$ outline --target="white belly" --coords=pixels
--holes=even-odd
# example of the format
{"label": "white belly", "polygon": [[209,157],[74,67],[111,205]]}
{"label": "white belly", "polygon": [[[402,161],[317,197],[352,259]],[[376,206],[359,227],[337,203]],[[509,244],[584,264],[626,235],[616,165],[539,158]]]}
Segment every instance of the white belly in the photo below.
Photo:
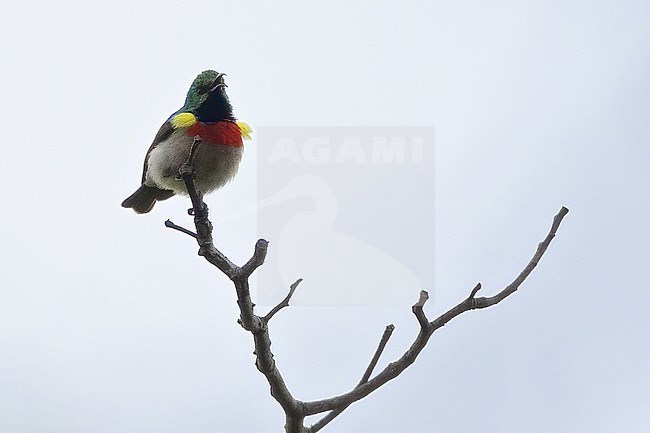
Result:
{"label": "white belly", "polygon": [[[178,194],[188,194],[183,180],[177,179],[179,167],[187,161],[193,141],[193,137],[187,137],[183,131],[175,131],[169,138],[156,146],[149,154],[145,185],[171,190]],[[243,146],[236,147],[202,142],[195,151],[194,166],[196,173],[195,182],[198,190],[204,194],[209,193],[221,187],[233,178],[237,172],[243,153]]]}

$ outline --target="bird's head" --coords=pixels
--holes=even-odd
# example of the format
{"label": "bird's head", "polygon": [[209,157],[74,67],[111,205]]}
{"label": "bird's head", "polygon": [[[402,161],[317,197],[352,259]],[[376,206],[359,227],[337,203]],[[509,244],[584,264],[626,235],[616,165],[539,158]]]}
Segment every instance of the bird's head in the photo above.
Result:
{"label": "bird's head", "polygon": [[195,79],[190,87],[182,110],[186,112],[192,112],[200,121],[209,122],[214,122],[227,119],[234,120],[230,102],[225,90],[227,86],[224,81],[225,73],[219,73],[213,70],[207,70],[200,73]]}

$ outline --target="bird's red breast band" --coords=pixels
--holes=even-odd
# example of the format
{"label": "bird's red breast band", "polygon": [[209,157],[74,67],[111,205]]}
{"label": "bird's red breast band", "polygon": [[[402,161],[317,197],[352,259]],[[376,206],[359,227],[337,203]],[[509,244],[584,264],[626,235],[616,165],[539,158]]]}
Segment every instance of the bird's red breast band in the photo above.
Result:
{"label": "bird's red breast band", "polygon": [[205,123],[198,121],[187,129],[187,134],[191,136],[198,136],[206,143],[218,144],[235,147],[239,147],[243,145],[242,137],[242,133],[239,127],[235,122],[225,121],[210,123]]}

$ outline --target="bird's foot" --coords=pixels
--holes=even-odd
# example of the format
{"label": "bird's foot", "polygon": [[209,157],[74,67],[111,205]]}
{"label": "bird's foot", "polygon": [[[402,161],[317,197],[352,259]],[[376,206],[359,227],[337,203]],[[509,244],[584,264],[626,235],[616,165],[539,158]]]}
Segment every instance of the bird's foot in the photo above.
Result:
{"label": "bird's foot", "polygon": [[192,179],[196,179],[196,174],[194,170],[191,166],[184,164],[179,168],[178,172],[175,176],[175,179],[179,181],[184,181],[186,177],[187,176],[188,176]]}
{"label": "bird's foot", "polygon": [[[189,208],[187,211],[189,216],[195,216],[197,213],[194,208]],[[207,214],[208,210],[208,208],[207,204],[203,203],[203,208],[202,210],[204,214]]]}

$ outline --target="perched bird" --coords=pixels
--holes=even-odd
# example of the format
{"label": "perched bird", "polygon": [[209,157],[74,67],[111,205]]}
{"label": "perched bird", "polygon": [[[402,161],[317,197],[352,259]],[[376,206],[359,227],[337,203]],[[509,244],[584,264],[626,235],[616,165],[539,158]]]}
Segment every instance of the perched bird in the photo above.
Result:
{"label": "perched bird", "polygon": [[179,167],[188,160],[192,145],[196,136],[201,137],[201,142],[195,151],[193,162],[197,189],[205,195],[221,187],[234,177],[238,169],[243,153],[243,138],[250,139],[251,129],[246,123],[236,121],[231,104],[225,90],[227,86],[224,82],[224,74],[209,69],[200,73],[193,82],[187,94],[183,107],[168,118],[158,131],[145,157],[141,186],[130,196],[122,202],[122,207],[131,208],[137,213],[148,213],[157,201],[165,200],[176,194],[188,195],[185,184],[178,176]]}

